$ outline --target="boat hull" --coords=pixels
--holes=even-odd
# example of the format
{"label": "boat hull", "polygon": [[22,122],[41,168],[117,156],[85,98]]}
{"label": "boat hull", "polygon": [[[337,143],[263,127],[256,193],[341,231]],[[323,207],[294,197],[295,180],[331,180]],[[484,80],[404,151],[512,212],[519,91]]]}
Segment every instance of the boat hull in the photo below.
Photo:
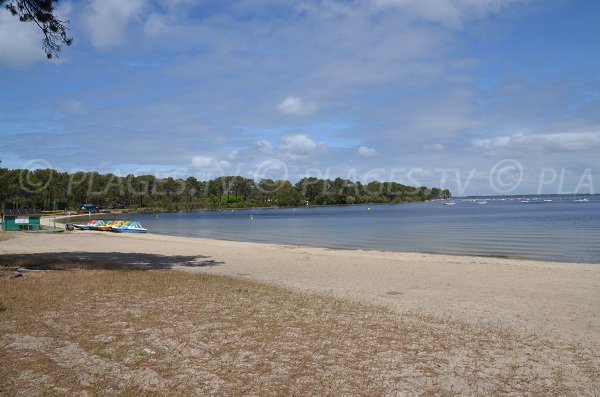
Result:
{"label": "boat hull", "polygon": [[114,227],[116,228],[112,228],[112,231],[119,233],[146,233],[147,231],[147,229],[134,229],[122,228]]}

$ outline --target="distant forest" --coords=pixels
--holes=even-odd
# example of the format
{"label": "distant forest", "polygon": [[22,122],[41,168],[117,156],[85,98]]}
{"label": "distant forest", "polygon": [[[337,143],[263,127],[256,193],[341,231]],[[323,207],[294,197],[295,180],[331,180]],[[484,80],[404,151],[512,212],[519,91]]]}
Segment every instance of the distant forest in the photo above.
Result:
{"label": "distant forest", "polygon": [[258,181],[237,176],[225,176],[202,182],[191,176],[186,179],[160,178],[150,175],[120,177],[112,174],[101,175],[95,172],[66,173],[50,169],[40,169],[33,171],[20,169],[12,170],[0,168],[0,208],[39,208],[43,210],[77,210],[84,203],[94,204],[101,208],[114,209],[129,209],[137,211],[174,211],[202,209],[268,207],[274,206],[285,207],[309,205],[332,205],[370,203],[395,203],[421,201],[451,197],[450,191],[437,188],[413,187],[394,182],[372,182],[364,184],[339,178],[333,179],[304,178],[294,184],[284,180],[265,179]]}

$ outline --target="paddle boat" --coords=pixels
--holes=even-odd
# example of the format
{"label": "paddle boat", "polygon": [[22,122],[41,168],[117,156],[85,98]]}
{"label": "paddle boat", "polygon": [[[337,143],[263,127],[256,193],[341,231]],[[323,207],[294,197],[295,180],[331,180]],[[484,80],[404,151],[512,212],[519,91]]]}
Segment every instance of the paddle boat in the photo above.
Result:
{"label": "paddle boat", "polygon": [[101,231],[112,231],[112,226],[119,222],[120,221],[107,221],[102,225],[98,225],[93,227],[94,230]]}
{"label": "paddle boat", "polygon": [[141,224],[138,222],[130,222],[128,221],[123,224],[119,226],[111,226],[113,232],[124,233],[146,233],[147,229],[143,228]]}
{"label": "paddle boat", "polygon": [[90,220],[90,221],[84,224],[75,224],[72,226],[76,229],[81,230],[93,230],[94,227],[100,226],[104,225],[104,221],[100,220]]}

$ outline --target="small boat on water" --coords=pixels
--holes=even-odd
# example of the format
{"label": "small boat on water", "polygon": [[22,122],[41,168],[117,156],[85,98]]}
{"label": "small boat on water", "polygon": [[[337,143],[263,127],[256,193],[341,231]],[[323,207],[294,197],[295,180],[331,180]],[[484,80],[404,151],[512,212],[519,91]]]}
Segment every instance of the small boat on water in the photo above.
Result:
{"label": "small boat on water", "polygon": [[582,203],[590,201],[586,198],[581,198],[573,200],[574,203]]}
{"label": "small boat on water", "polygon": [[447,203],[443,203],[443,205],[447,205],[449,206],[456,205],[456,202],[445,202]]}
{"label": "small boat on water", "polygon": [[76,229],[81,230],[94,230],[94,228],[100,226],[104,225],[104,221],[100,220],[92,220],[84,224],[75,224],[72,226]]}
{"label": "small boat on water", "polygon": [[122,224],[117,226],[111,226],[111,228],[113,232],[124,233],[146,233],[147,229],[143,228],[141,224],[138,222],[133,222],[127,221]]}
{"label": "small boat on water", "polygon": [[488,201],[484,200],[480,200],[482,201],[476,201],[476,203],[480,205],[484,205],[488,203]]}

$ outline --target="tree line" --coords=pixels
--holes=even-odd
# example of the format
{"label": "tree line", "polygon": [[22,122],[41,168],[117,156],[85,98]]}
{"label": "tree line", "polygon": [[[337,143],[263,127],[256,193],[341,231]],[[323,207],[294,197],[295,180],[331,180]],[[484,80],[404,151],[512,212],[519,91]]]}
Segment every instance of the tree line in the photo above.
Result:
{"label": "tree line", "polygon": [[185,179],[159,178],[152,175],[135,176],[131,174],[123,177],[112,174],[100,174],[96,172],[62,172],[52,169],[25,170],[0,168],[0,208],[39,208],[43,210],[77,210],[84,203],[94,204],[101,208],[126,209],[141,211],[174,211],[204,209],[318,205],[334,205],[368,203],[396,203],[448,198],[452,195],[447,189],[408,186],[394,182],[370,182],[366,184],[339,178],[333,180],[306,177],[294,184],[285,180],[263,179],[259,181],[238,176],[224,176],[203,182],[192,176]]}

